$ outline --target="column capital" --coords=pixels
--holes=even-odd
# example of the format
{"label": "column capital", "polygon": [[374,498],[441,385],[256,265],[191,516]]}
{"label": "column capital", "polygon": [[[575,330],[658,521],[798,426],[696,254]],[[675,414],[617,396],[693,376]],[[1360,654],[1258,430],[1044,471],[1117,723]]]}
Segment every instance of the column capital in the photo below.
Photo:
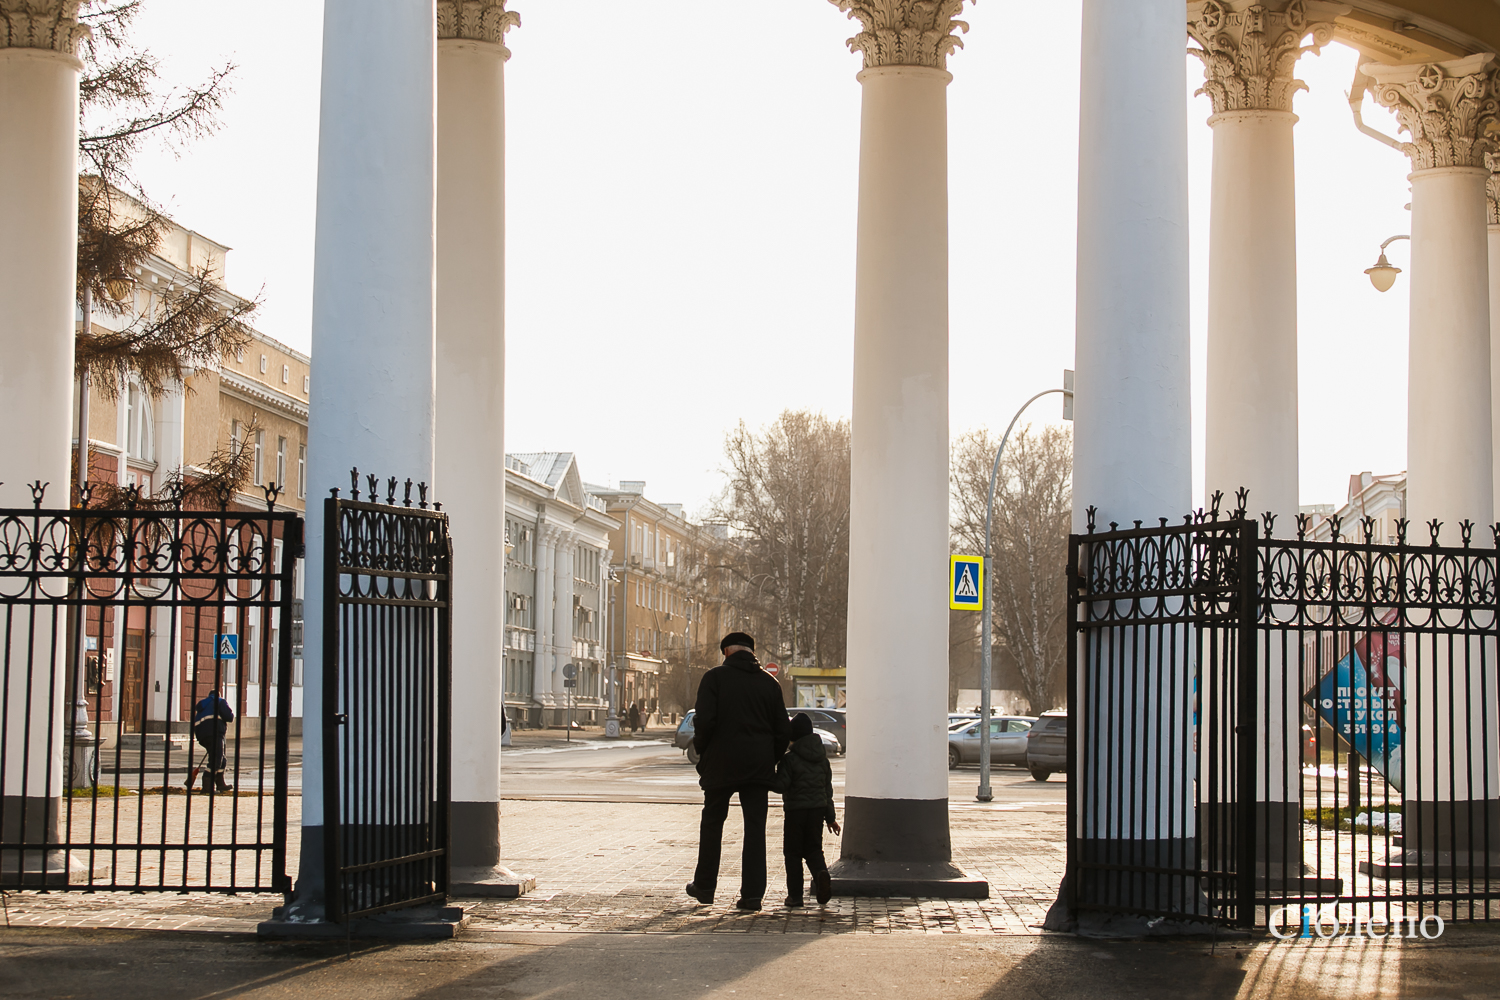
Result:
{"label": "column capital", "polygon": [[511,52],[504,44],[505,35],[513,27],[520,27],[520,13],[506,10],[507,0],[437,0],[437,36],[440,40],[461,39],[491,43],[499,46],[508,61]]}
{"label": "column capital", "polygon": [[1375,82],[1372,92],[1379,103],[1396,111],[1400,129],[1412,137],[1400,146],[1411,159],[1414,171],[1453,167],[1486,167],[1486,154],[1496,149],[1496,140],[1487,135],[1488,126],[1500,116],[1500,88],[1495,53],[1481,53],[1464,58],[1427,64],[1398,66],[1370,63],[1360,69]]}
{"label": "column capital", "polygon": [[[1198,45],[1187,50],[1203,62],[1205,82],[1197,94],[1210,96],[1215,114],[1248,110],[1291,111],[1293,95],[1307,86],[1293,76],[1298,59],[1306,52],[1317,52],[1333,38],[1334,18],[1350,11],[1347,5],[1316,0],[1194,0],[1187,4],[1187,32]],[[1304,47],[1301,41],[1311,33],[1313,44]]]}
{"label": "column capital", "polygon": [[0,48],[25,48],[49,50],[76,57],[80,43],[91,36],[90,28],[76,19],[82,0],[0,0]]}
{"label": "column capital", "polygon": [[858,20],[863,30],[847,41],[850,51],[863,53],[866,69],[891,66],[916,66],[945,69],[948,55],[964,46],[954,31],[968,32],[968,24],[956,18],[967,0],[829,0],[852,20]]}

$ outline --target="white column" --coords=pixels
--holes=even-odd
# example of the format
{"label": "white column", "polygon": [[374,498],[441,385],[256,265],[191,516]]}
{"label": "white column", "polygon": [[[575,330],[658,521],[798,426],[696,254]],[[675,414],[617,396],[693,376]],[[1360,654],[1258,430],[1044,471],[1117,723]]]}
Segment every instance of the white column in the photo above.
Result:
{"label": "white column", "polygon": [[455,560],[453,638],[454,691],[452,765],[452,852],[455,867],[498,865],[504,653],[501,640],[504,606],[504,277],[505,273],[504,98],[505,31],[519,20],[500,0],[466,4],[444,0],[438,4],[437,93],[437,254],[436,355],[439,408],[436,427],[436,484],[463,557]]}
{"label": "white column", "polygon": [[[1410,135],[1403,148],[1412,159],[1411,250],[1407,513],[1410,539],[1421,545],[1430,537],[1427,522],[1439,519],[1443,544],[1459,545],[1461,520],[1474,520],[1480,545],[1494,516],[1494,481],[1490,277],[1486,153],[1495,146],[1487,131],[1500,113],[1500,72],[1493,52],[1419,67],[1367,64],[1360,69],[1376,81],[1373,91],[1380,104],[1394,109],[1402,130]],[[1488,831],[1488,850],[1500,849],[1500,748],[1494,705],[1497,676],[1493,638],[1450,641],[1450,636],[1406,635],[1404,684],[1406,735],[1402,769],[1407,822],[1408,863],[1427,862],[1454,849],[1467,853]]]}
{"label": "white column", "polygon": [[[1076,531],[1086,531],[1091,507],[1099,528],[1182,516],[1191,506],[1191,471],[1186,94],[1182,0],[1085,0],[1082,7],[1074,466],[1074,522]],[[1094,816],[1108,819],[1108,825],[1077,831],[1094,857],[1137,866],[1185,861],[1191,835],[1191,787],[1182,779],[1183,761],[1167,758],[1167,746],[1142,730],[1136,737],[1131,788],[1149,809],[1128,798],[1124,781],[1101,782],[1116,798],[1093,802]],[[1123,629],[1108,641],[1116,650],[1108,664],[1116,691],[1131,683],[1143,715],[1181,732],[1189,711],[1184,658],[1168,664],[1154,644],[1151,659],[1135,660],[1147,649],[1142,638]],[[1073,927],[1074,915],[1059,905],[1049,916],[1048,927]],[[1157,880],[1141,877],[1138,891],[1155,896]],[[1090,741],[1075,729],[1073,736],[1085,751]],[[1089,903],[1087,884],[1082,884],[1078,901]]]}
{"label": "white column", "polygon": [[325,0],[312,332],[314,366],[310,406],[306,573],[311,584],[305,608],[303,855],[297,903],[318,909],[322,885],[322,596],[324,527],[322,502],[332,488],[349,489],[349,470],[433,482],[434,396],[434,131],[435,22],[433,0]]}
{"label": "white column", "polygon": [[533,699],[543,707],[541,721],[545,726],[551,688],[552,664],[553,609],[555,602],[556,528],[544,523],[539,523],[536,542],[537,548],[536,591],[533,612],[535,631],[535,650],[533,656]]}
{"label": "white column", "polygon": [[49,483],[48,506],[67,507],[69,495],[76,308],[78,82],[82,64],[75,51],[89,31],[75,20],[78,3],[65,0],[20,4],[13,0],[0,0],[0,149],[0,301],[5,303],[0,319],[0,392],[11,426],[0,439],[0,507],[31,507],[30,482]]}
{"label": "white column", "polygon": [[[1293,77],[1298,57],[1331,41],[1334,19],[1350,9],[1341,4],[1284,0],[1202,0],[1188,4],[1188,34],[1200,46],[1189,50],[1203,61],[1205,82],[1200,92],[1212,100],[1213,162],[1211,201],[1207,357],[1205,494],[1223,493],[1231,510],[1238,490],[1247,488],[1250,517],[1269,511],[1283,536],[1295,530],[1299,499],[1298,358],[1295,177],[1293,96],[1306,86]],[[1301,826],[1300,691],[1295,654],[1269,642],[1262,654],[1259,693],[1264,759],[1257,763],[1260,859],[1280,864],[1289,855],[1300,857]],[[1216,678],[1204,677],[1205,695]]]}
{"label": "white column", "polygon": [[859,893],[861,882],[879,877],[882,865],[900,866],[905,876],[931,880],[935,888],[923,895],[945,895],[941,880],[960,882],[964,873],[951,864],[946,773],[947,610],[944,598],[948,549],[948,243],[946,57],[960,44],[953,31],[966,27],[953,19],[961,4],[917,5],[889,0],[833,0],[864,28],[848,44],[864,54],[856,279],[848,630],[850,746],[846,785],[846,823],[836,875],[845,891]]}
{"label": "white column", "polygon": [[[9,425],[0,439],[0,507],[31,507],[30,482],[48,483],[47,506],[69,506],[75,317],[78,91],[81,63],[75,52],[88,31],[75,20],[79,3],[0,0],[0,304],[0,397]],[[62,779],[62,742],[63,724],[63,660],[51,654],[63,637],[54,633],[64,618],[38,614],[34,622],[19,614],[0,633],[8,640],[9,688],[0,687],[0,732],[4,732],[4,770],[0,774],[0,807],[6,811],[0,842],[54,840]],[[27,868],[35,868],[43,859],[26,857]],[[52,866],[66,861],[54,855]]]}
{"label": "white column", "polygon": [[1375,95],[1381,104],[1395,109],[1402,128],[1413,140],[1403,145],[1413,161],[1412,202],[1407,513],[1413,539],[1426,539],[1429,519],[1444,521],[1442,538],[1457,543],[1459,521],[1468,518],[1482,525],[1493,519],[1493,478],[1490,325],[1486,184],[1490,175],[1483,158],[1490,145],[1484,130],[1495,117],[1495,55],[1487,53],[1427,66],[1366,65],[1361,69],[1376,81]]}
{"label": "white column", "polygon": [[556,707],[561,713],[566,711],[568,690],[564,686],[562,668],[572,660],[574,563],[577,540],[576,533],[560,530],[557,542],[557,549],[554,566],[554,598],[552,658],[550,684]]}
{"label": "white column", "polygon": [[[1188,5],[1188,33],[1200,46],[1189,50],[1204,61],[1205,84],[1199,92],[1212,98],[1214,147],[1211,210],[1207,349],[1205,493],[1223,492],[1226,498],[1247,487],[1250,514],[1272,511],[1283,531],[1293,529],[1298,511],[1298,432],[1296,226],[1292,97],[1304,85],[1292,77],[1298,56],[1331,40],[1333,18],[1348,11],[1345,5],[1297,0],[1199,0]],[[1315,44],[1305,49],[1302,40],[1311,34]]]}
{"label": "white column", "polygon": [[1080,119],[1074,475],[1074,526],[1083,531],[1089,505],[1096,506],[1099,526],[1182,515],[1191,505],[1186,103],[1182,3],[1171,0],[1084,0]]}

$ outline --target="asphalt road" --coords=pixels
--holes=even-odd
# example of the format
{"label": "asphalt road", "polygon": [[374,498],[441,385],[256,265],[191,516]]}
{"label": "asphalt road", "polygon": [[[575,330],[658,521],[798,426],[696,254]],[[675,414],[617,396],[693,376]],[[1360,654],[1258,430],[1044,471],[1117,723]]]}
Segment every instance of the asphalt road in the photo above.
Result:
{"label": "asphalt road", "polygon": [[[687,762],[682,752],[663,742],[653,740],[610,743],[587,741],[568,747],[516,747],[505,749],[502,759],[502,796],[507,799],[695,804],[702,801],[694,767]],[[977,764],[949,771],[950,808],[1064,810],[1066,793],[1065,775],[1054,775],[1048,782],[1036,782],[1022,768],[1007,766],[994,767],[991,782],[993,801],[985,805],[974,801],[980,773]],[[846,762],[841,756],[832,759],[835,793],[842,795]]]}

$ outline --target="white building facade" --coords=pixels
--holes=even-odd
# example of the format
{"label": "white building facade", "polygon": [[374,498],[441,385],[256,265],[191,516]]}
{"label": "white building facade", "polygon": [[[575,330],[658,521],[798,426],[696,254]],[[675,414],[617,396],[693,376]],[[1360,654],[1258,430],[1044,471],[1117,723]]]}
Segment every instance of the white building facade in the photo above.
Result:
{"label": "white building facade", "polygon": [[[573,453],[544,452],[506,455],[504,679],[505,708],[514,723],[523,727],[566,726],[570,718],[580,725],[602,725],[608,708],[607,642],[609,534],[619,523],[605,512],[605,502],[586,490]],[[566,678],[568,664],[576,666],[576,677]]]}

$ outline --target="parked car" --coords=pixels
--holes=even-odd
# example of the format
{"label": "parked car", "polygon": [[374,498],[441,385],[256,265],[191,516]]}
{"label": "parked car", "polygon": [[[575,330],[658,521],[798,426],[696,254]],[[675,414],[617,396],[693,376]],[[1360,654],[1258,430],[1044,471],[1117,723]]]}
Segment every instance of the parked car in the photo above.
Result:
{"label": "parked car", "polygon": [[[1026,762],[1026,737],[1035,720],[1027,717],[1000,716],[990,718],[991,763],[1024,766]],[[949,748],[948,754],[950,770],[964,763],[979,763],[982,738],[981,721],[976,719],[950,731],[948,738]]]}
{"label": "parked car", "polygon": [[789,719],[800,713],[807,714],[815,727],[831,734],[836,738],[840,754],[846,751],[846,721],[845,710],[820,708],[789,708],[788,713]]}
{"label": "parked car", "polygon": [[949,713],[947,717],[947,727],[950,732],[967,723],[977,720],[979,717],[977,713]]}
{"label": "parked car", "polygon": [[689,710],[685,715],[675,731],[673,745],[677,748],[684,751],[689,763],[696,764],[699,758],[697,753],[692,744],[695,731],[693,722],[696,710]]}
{"label": "parked car", "polygon": [[[700,757],[693,745],[695,731],[694,722],[695,710],[689,710],[675,731],[673,743],[674,747],[683,750],[688,763],[696,764]],[[814,733],[819,736],[827,753],[831,756],[842,754],[843,750],[838,737],[833,733],[819,726],[818,722],[814,719]],[[811,716],[813,710],[798,710],[807,712]],[[823,713],[832,710],[815,710]]]}
{"label": "parked car", "polygon": [[1053,772],[1067,772],[1067,742],[1069,734],[1069,719],[1066,711],[1044,712],[1027,733],[1025,757],[1025,766],[1029,769],[1034,780],[1046,781]]}

